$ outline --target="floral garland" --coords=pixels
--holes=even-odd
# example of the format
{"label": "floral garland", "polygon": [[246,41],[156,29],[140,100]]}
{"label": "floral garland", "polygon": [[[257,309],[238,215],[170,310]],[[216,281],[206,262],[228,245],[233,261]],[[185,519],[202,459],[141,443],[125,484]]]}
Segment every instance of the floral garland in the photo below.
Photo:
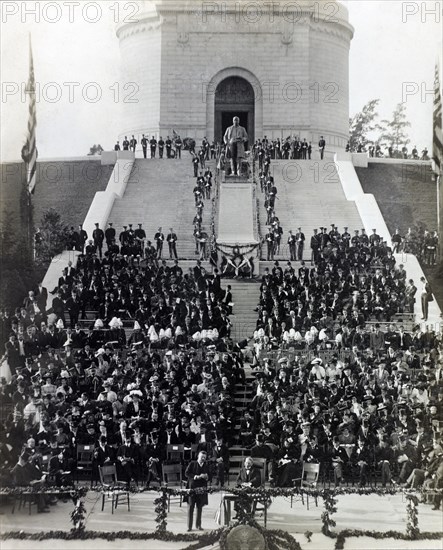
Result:
{"label": "floral garland", "polygon": [[156,531],[158,533],[165,533],[167,529],[167,515],[168,497],[168,493],[165,488],[162,488],[161,494],[154,500],[154,510],[157,515],[155,520],[157,524]]}
{"label": "floral garland", "polygon": [[[301,550],[300,545],[289,533],[279,530],[269,530],[262,527],[256,522],[251,511],[251,498],[266,500],[272,497],[288,497],[296,495],[307,495],[324,500],[325,511],[321,514],[323,535],[336,539],[335,549],[341,550],[347,537],[367,536],[378,539],[389,538],[405,540],[439,540],[443,534],[439,532],[420,532],[418,526],[418,512],[417,508],[419,501],[415,494],[394,489],[358,488],[340,488],[316,490],[306,490],[298,488],[230,488],[229,493],[237,496],[239,520],[234,525],[201,534],[175,534],[167,531],[167,509],[169,496],[177,496],[187,494],[219,493],[221,488],[213,487],[188,490],[163,487],[159,489],[132,489],[131,493],[150,492],[156,491],[159,495],[154,501],[157,527],[154,533],[144,533],[128,531],[106,532],[85,530],[85,516],[86,512],[83,500],[88,493],[101,491],[100,487],[92,489],[81,487],[75,489],[68,487],[39,489],[39,493],[54,495],[69,495],[76,506],[70,515],[74,527],[69,531],[52,531],[36,533],[26,533],[22,531],[12,531],[1,534],[0,539],[42,540],[55,539],[66,540],[99,538],[111,541],[115,539],[180,541],[192,543],[184,550],[196,550],[220,541],[221,550],[226,550],[226,537],[232,528],[245,523],[258,529],[265,539],[268,550]],[[337,511],[337,496],[349,494],[386,496],[402,492],[408,501],[406,533],[391,531],[384,532],[372,531],[345,530],[335,533],[330,529],[337,525],[332,517]],[[29,488],[5,488],[0,493],[14,496],[36,492]],[[305,535],[309,543],[312,533],[308,531]]]}
{"label": "floral garland", "polygon": [[177,534],[167,531],[161,533],[155,532],[148,533],[123,530],[114,532],[86,530],[56,531],[41,532],[35,533],[27,533],[23,531],[13,531],[2,533],[1,540],[15,539],[22,540],[33,540],[40,541],[52,539],[71,540],[79,540],[101,539],[111,541],[124,539],[133,540],[158,540],[170,542],[188,542],[204,540],[203,546],[216,542],[220,536],[221,529],[208,532],[202,535],[194,534]]}
{"label": "floral garland", "polygon": [[404,496],[406,496],[408,503],[406,507],[407,515],[407,522],[406,531],[408,538],[412,540],[416,540],[420,533],[418,526],[418,512],[417,507],[419,502],[418,497],[412,494],[408,493]]}
{"label": "floral garland", "polygon": [[[343,550],[346,538],[355,537],[364,537],[362,536],[373,538],[379,540],[384,539],[407,540],[411,540],[408,534],[406,533],[395,531],[387,531],[383,532],[377,531],[343,530],[338,533],[336,537],[335,550]],[[420,532],[414,540],[440,540],[443,534],[442,532]]]}
{"label": "floral garland", "polygon": [[234,249],[238,249],[240,254],[246,256],[252,253],[259,245],[259,243],[255,244],[245,245],[240,245],[238,244],[234,245],[230,245],[222,243],[217,243],[216,246],[217,250],[221,252],[222,254],[231,258],[235,257],[233,253]]}
{"label": "floral garland", "polygon": [[[150,533],[127,531],[117,531],[113,532],[86,530],[54,531],[32,533],[20,531],[11,531],[2,533],[1,540],[25,540],[42,541],[54,539],[67,540],[85,540],[100,539],[108,541],[112,541],[125,539],[130,540],[159,540],[167,542],[191,542],[184,550],[196,550],[215,543],[224,541],[225,547],[221,546],[221,550],[226,550],[226,536],[232,527],[206,532],[202,535],[192,534],[176,534],[167,531],[163,533]],[[387,539],[410,540],[406,533],[395,531],[380,532],[376,531],[343,530],[336,535],[335,550],[343,550],[346,538],[367,536],[376,539]],[[277,539],[286,539],[291,546],[285,546],[289,550],[301,550],[297,541],[289,542],[287,535],[292,538],[289,534],[283,531],[271,531],[271,535]],[[443,534],[442,532],[421,532],[415,540],[440,540]]]}
{"label": "floral garland", "polygon": [[71,512],[70,517],[73,524],[73,530],[84,531],[85,527],[86,508],[83,501],[80,497],[77,498],[74,510]]}
{"label": "floral garland", "polygon": [[325,510],[321,515],[321,519],[323,523],[322,528],[322,533],[326,536],[334,536],[330,528],[336,526],[336,522],[332,519],[332,515],[337,512],[337,499],[334,494],[328,493],[323,496],[324,500],[324,504]]}

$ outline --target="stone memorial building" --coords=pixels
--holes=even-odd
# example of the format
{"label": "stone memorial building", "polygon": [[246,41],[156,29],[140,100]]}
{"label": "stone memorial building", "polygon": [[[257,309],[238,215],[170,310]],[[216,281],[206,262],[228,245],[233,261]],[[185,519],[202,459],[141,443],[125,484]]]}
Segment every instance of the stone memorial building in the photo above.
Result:
{"label": "stone memorial building", "polygon": [[247,129],[251,142],[266,135],[270,138],[284,138],[292,133],[315,143],[321,134],[334,150],[344,149],[348,138],[349,95],[349,50],[354,28],[349,24],[347,9],[338,1],[323,2],[310,0],[248,1],[145,0],[137,2],[138,12],[118,24],[117,35],[120,42],[122,72],[121,79],[125,86],[121,136],[135,134],[139,139],[142,133],[165,137],[175,131],[183,137],[192,137],[198,141],[205,137],[220,141],[227,126],[231,124],[234,112],[240,117],[240,124]]}

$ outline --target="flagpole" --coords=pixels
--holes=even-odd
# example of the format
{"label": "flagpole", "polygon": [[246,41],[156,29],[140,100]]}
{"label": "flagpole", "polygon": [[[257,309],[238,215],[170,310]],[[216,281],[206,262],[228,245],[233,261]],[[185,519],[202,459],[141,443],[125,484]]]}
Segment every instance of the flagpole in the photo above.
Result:
{"label": "flagpole", "polygon": [[36,113],[36,92],[31,35],[29,32],[29,72],[28,81],[26,87],[26,94],[29,100],[27,130],[26,140],[21,153],[22,158],[25,164],[26,174],[26,179],[24,183],[26,197],[23,197],[22,206],[26,211],[22,213],[22,216],[26,216],[26,220],[23,219],[23,223],[26,224],[28,241],[27,248],[33,259],[35,259],[33,227],[32,202],[32,196],[36,183],[37,158],[38,154],[36,144],[36,128],[37,124]]}
{"label": "flagpole", "polygon": [[440,81],[440,62],[438,57],[435,66],[434,91],[433,120],[432,164],[432,168],[435,174],[436,183],[437,213],[438,249],[439,261],[443,258],[443,218],[442,214],[443,204],[443,195],[441,187],[442,183],[443,163],[443,143],[442,120],[442,101]]}

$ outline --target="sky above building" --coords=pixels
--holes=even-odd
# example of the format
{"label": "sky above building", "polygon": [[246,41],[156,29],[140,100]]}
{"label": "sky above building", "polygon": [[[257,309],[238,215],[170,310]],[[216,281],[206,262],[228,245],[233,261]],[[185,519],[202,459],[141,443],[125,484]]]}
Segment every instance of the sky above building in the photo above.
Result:
{"label": "sky above building", "polygon": [[[72,157],[85,155],[93,144],[100,144],[106,149],[112,149],[119,131],[122,108],[132,89],[119,79],[121,62],[118,39],[115,34],[116,23],[132,16],[134,2],[94,2],[14,2],[2,1],[1,34],[2,95],[1,108],[1,161],[18,160],[26,135],[27,115],[27,98],[24,92],[29,70],[28,37],[31,32],[36,80],[40,88],[37,98],[37,140],[40,158]],[[442,50],[442,16],[443,2],[409,2],[393,0],[350,0],[346,3],[355,32],[350,55],[350,116],[359,111],[370,99],[380,99],[379,109],[380,119],[389,118],[398,103],[404,102],[410,126],[411,146],[416,144],[420,150],[432,144],[432,111],[435,62]],[[150,62],[141,56],[140,63]]]}

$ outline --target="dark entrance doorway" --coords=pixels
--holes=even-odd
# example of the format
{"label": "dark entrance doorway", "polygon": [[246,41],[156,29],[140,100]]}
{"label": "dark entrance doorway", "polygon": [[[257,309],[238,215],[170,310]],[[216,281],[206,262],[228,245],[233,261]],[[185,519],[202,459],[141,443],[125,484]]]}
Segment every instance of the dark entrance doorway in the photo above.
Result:
{"label": "dark entrance doorway", "polygon": [[228,77],[220,83],[217,87],[215,95],[215,120],[214,137],[216,141],[222,142],[226,128],[232,125],[232,118],[237,115],[240,119],[240,125],[245,127],[247,131],[249,139],[247,146],[249,148],[255,141],[254,132],[255,94],[251,84],[246,80],[240,77]]}

